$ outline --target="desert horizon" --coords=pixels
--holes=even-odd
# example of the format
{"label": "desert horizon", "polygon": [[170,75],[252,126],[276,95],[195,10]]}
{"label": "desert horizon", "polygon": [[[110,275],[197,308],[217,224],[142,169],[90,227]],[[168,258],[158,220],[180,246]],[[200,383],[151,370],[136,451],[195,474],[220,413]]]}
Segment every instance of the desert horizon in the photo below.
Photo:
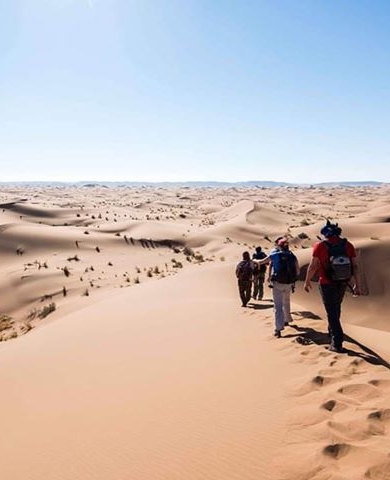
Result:
{"label": "desert horizon", "polygon": [[[0,377],[2,382],[3,476],[6,480],[54,478],[63,479],[167,479],[175,478],[315,480],[336,479],[387,479],[389,474],[390,324],[388,319],[390,270],[388,255],[390,240],[389,206],[390,186],[293,187],[160,188],[156,187],[0,186],[0,256],[3,267],[0,276]],[[356,246],[363,290],[357,299],[348,291],[342,309],[346,354],[328,352],[326,318],[317,288],[308,294],[301,288],[313,245],[319,238],[319,232],[327,217],[340,224],[344,235]],[[246,309],[241,308],[234,271],[243,251],[253,252],[258,244],[268,253],[279,235],[286,235],[302,269],[292,300],[292,321],[279,340],[273,337],[273,307],[271,291],[266,285],[264,300],[252,300]],[[23,462],[16,461],[23,451]]]}

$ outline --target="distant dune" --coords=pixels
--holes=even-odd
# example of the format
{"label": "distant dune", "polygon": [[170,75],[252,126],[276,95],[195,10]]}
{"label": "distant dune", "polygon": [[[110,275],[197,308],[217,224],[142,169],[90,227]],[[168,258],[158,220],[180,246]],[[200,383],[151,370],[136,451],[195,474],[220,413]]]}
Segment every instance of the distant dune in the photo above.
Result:
{"label": "distant dune", "polygon": [[[0,379],[2,387],[1,480],[112,480],[125,479],[148,480],[348,480],[389,480],[390,404],[390,185],[377,182],[345,182],[304,186],[274,182],[195,182],[146,184],[87,181],[76,184],[51,182],[0,183]],[[357,248],[364,294],[355,299],[349,291],[342,306],[347,355],[329,353],[325,316],[318,291],[304,292],[301,283],[311,256],[312,247],[326,218],[339,222],[344,234]],[[273,306],[268,286],[264,301],[253,301],[247,309],[240,307],[234,270],[244,250],[252,251],[260,244],[267,253],[279,235],[287,235],[303,269],[293,297],[293,321],[280,340],[273,337]]]}

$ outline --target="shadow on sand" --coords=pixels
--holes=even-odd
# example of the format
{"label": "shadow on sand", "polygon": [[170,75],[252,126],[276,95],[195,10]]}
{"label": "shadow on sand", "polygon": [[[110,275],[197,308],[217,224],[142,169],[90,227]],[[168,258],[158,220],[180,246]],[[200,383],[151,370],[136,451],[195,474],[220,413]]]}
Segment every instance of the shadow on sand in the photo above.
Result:
{"label": "shadow on sand", "polygon": [[[300,326],[295,324],[290,324],[291,328],[295,329],[297,333],[283,335],[284,338],[295,338],[296,342],[302,345],[308,345],[312,344],[323,345],[329,345],[329,336],[327,332],[321,332],[309,327]],[[375,365],[380,365],[390,370],[390,364],[375,351],[348,335],[344,334],[344,341],[356,345],[362,351],[357,351],[344,348],[343,354],[347,354],[348,356],[360,358],[369,363]],[[319,319],[321,318],[311,312],[297,312],[305,318]]]}

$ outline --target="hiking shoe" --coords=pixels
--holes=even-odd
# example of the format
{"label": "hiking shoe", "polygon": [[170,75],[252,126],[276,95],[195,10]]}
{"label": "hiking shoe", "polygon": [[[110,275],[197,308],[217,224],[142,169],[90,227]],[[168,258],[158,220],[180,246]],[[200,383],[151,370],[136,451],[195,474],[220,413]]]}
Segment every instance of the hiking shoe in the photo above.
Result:
{"label": "hiking shoe", "polygon": [[337,353],[342,353],[346,351],[342,348],[344,347],[337,347],[333,345],[330,345],[328,348],[329,351]]}
{"label": "hiking shoe", "polygon": [[274,335],[276,338],[281,338],[281,331],[279,330],[275,330]]}

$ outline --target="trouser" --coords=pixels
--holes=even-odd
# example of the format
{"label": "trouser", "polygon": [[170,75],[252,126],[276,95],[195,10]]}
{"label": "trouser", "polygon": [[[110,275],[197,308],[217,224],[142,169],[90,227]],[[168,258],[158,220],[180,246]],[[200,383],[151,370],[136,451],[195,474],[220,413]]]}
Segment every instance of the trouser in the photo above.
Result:
{"label": "trouser", "polygon": [[246,306],[249,301],[251,297],[251,284],[252,284],[251,280],[238,280],[238,285],[240,297],[243,305]]}
{"label": "trouser", "polygon": [[265,274],[263,273],[255,273],[253,279],[253,298],[261,300],[263,298],[264,292],[264,286]]}
{"label": "trouser", "polygon": [[273,299],[274,303],[275,323],[275,330],[279,331],[284,329],[285,323],[291,321],[290,297],[292,289],[292,284],[284,284],[274,281],[273,284]]}
{"label": "trouser", "polygon": [[341,305],[345,292],[347,286],[343,283],[335,283],[329,284],[319,285],[319,287],[323,303],[327,314],[329,335],[331,339],[331,345],[337,348],[341,348],[343,341],[343,332],[340,320],[341,312]]}

